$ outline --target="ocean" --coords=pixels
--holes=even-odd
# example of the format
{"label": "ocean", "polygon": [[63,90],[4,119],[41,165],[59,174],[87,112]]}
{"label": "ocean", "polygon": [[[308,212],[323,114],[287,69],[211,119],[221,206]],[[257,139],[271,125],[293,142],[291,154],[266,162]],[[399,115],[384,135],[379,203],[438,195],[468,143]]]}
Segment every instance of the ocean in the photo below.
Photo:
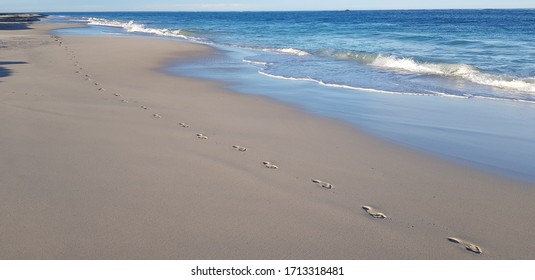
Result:
{"label": "ocean", "polygon": [[146,12],[56,13],[47,20],[88,23],[88,28],[58,30],[58,35],[133,36],[150,36],[206,44],[215,48],[218,54],[198,61],[184,62],[162,70],[169,73],[222,81],[231,89],[245,93],[261,95],[297,106],[309,112],[340,120],[390,141],[461,164],[523,180],[535,182],[535,10],[401,10],[395,11],[245,12]]}

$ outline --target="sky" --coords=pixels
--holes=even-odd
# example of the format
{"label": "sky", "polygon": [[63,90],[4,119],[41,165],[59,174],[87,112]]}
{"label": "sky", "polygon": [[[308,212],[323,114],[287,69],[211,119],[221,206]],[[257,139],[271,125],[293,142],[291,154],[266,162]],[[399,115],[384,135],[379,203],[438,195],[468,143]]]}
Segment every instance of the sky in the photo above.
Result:
{"label": "sky", "polygon": [[342,10],[349,9],[353,10],[396,9],[471,9],[494,8],[535,8],[535,0],[245,0],[122,0],[0,0],[0,12],[46,12],[89,11],[272,11],[289,10],[293,11],[300,10]]}

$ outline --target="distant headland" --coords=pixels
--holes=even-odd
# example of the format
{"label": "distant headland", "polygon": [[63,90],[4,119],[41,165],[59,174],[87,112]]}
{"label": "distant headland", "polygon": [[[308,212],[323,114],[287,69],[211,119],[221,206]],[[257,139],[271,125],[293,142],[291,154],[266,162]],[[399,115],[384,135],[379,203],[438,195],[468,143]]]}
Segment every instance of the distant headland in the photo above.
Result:
{"label": "distant headland", "polygon": [[28,22],[37,21],[41,18],[47,16],[43,14],[23,13],[0,13],[0,22],[5,23],[11,23]]}
{"label": "distant headland", "polygon": [[43,14],[27,13],[0,13],[0,30],[18,30],[29,29],[29,24],[41,20],[39,19],[47,16]]}

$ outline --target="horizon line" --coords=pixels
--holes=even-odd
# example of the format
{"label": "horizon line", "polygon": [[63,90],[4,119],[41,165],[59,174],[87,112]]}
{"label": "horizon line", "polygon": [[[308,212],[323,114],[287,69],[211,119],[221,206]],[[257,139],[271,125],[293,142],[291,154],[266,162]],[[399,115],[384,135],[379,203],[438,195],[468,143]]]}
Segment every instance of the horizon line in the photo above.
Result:
{"label": "horizon line", "polygon": [[215,13],[236,12],[342,12],[365,11],[435,11],[468,10],[535,10],[535,6],[530,8],[408,8],[404,9],[400,8],[396,9],[391,9],[387,8],[385,9],[337,9],[329,10],[331,9],[319,10],[228,10],[220,11],[212,10],[214,11],[206,10],[115,10],[71,11],[43,11],[3,12],[7,14],[26,13],[96,13],[100,12],[104,13],[123,12],[190,12],[194,13],[211,12]]}

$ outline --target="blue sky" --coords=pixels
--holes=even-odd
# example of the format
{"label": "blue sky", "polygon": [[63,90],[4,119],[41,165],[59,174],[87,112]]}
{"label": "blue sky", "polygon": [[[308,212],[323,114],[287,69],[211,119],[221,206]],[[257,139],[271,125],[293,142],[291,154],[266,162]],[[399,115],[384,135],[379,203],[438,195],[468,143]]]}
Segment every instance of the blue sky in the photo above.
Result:
{"label": "blue sky", "polygon": [[270,10],[333,10],[350,9],[354,10],[371,9],[439,9],[462,8],[535,8],[535,0],[405,0],[283,0],[167,0],[89,0],[85,1],[77,0],[0,0],[0,12],[43,12],[66,11],[180,11],[247,11]]}

